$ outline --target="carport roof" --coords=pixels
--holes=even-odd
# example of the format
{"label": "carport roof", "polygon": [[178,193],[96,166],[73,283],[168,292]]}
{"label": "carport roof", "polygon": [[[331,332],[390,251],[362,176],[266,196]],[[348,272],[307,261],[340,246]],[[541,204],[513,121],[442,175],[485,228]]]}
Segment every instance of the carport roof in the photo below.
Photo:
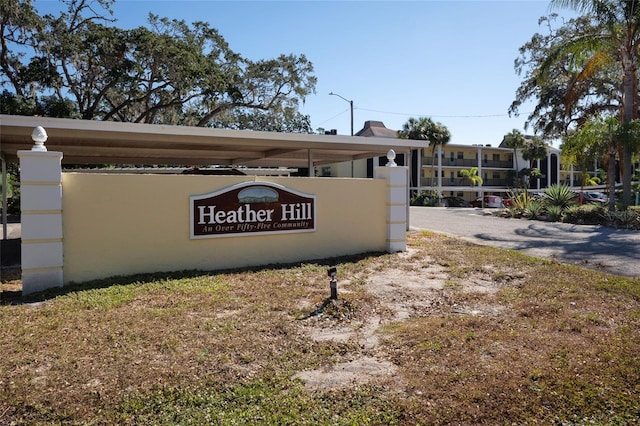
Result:
{"label": "carport roof", "polygon": [[33,145],[31,134],[35,127],[42,126],[48,134],[46,146],[49,151],[63,152],[63,163],[70,164],[188,165],[216,165],[262,167],[308,167],[311,157],[314,166],[385,155],[390,148],[400,153],[428,146],[426,141],[334,135],[318,135],[218,129],[195,127],[160,125],[5,115],[0,115],[0,150],[6,161],[17,161],[17,150],[30,150]]}

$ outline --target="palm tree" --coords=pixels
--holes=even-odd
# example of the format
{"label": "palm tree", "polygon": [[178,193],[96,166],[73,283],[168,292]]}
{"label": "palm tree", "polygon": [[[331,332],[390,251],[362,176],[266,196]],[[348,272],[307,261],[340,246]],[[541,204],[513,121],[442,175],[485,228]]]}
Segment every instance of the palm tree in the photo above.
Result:
{"label": "palm tree", "polygon": [[517,150],[523,148],[525,144],[525,137],[518,129],[513,129],[510,133],[504,136],[503,141],[506,147],[513,149],[513,153],[514,157],[516,173],[516,180],[518,175],[519,170],[518,161],[518,155]]}
{"label": "palm tree", "polygon": [[[615,156],[615,145],[610,144],[611,137],[607,137],[611,132],[607,131],[608,127],[615,125],[617,121],[613,116],[605,120],[598,120],[592,119],[587,122],[578,130],[565,137],[560,147],[561,149],[562,163],[572,167],[576,166],[581,173],[581,185],[580,202],[582,202],[582,194],[584,190],[584,186],[589,184],[589,171],[593,163],[594,159],[604,157],[609,164],[609,178],[613,178],[613,185],[609,184],[610,200],[614,198],[611,187],[615,188],[615,179],[611,172],[615,172],[615,158],[605,155],[612,152]],[[609,206],[610,210],[615,207],[611,203]]]}
{"label": "palm tree", "polygon": [[412,117],[403,125],[403,129],[398,132],[398,137],[403,139],[420,140],[429,140],[429,145],[432,149],[432,155],[434,155],[436,147],[446,145],[450,140],[451,136],[449,130],[442,124],[438,122],[434,122],[431,118],[426,117],[422,117],[418,119]]}
{"label": "palm tree", "polygon": [[[403,126],[402,130],[398,131],[397,136],[402,139],[421,140],[427,140],[431,148],[432,160],[432,170],[435,162],[435,155],[436,147],[441,147],[447,144],[450,140],[451,136],[449,130],[442,124],[438,122],[434,122],[431,118],[426,117],[422,117],[418,119],[411,117]],[[440,198],[440,185],[438,185],[438,195]]]}
{"label": "palm tree", "polygon": [[546,158],[548,153],[547,147],[541,139],[537,137],[530,138],[532,139],[527,140],[523,148],[522,153],[523,159],[530,161],[541,160]]}
{"label": "palm tree", "polygon": [[[532,166],[532,163],[537,160],[542,160],[546,158],[548,153],[547,147],[541,139],[537,137],[532,137],[534,138],[527,139],[522,150],[522,155],[523,159],[529,161],[530,165],[529,169],[527,171],[527,179],[526,186],[529,187],[529,178],[536,178],[541,176],[539,169]],[[550,179],[548,179],[548,184],[551,184]]]}
{"label": "palm tree", "polygon": [[[574,84],[576,88],[595,74],[611,64],[617,64],[620,70],[620,99],[619,112],[622,125],[626,126],[639,116],[640,98],[638,88],[639,53],[640,45],[640,0],[551,0],[551,5],[562,8],[569,7],[580,13],[590,14],[597,32],[580,38],[568,40],[558,47],[556,54],[570,54],[581,68]],[[626,207],[631,204],[631,173],[633,146],[625,137],[620,143],[622,150],[623,203]],[[576,92],[570,87],[566,102],[568,107],[577,101],[572,95]],[[552,54],[546,62],[548,68],[557,56]]]}
{"label": "palm tree", "polygon": [[[616,156],[616,142],[624,131],[623,127],[615,117],[608,117],[605,119],[592,120],[588,122],[571,138],[567,139],[568,147],[562,149],[575,150],[579,156],[581,150],[587,149],[591,152],[604,153],[606,156],[609,199],[609,211],[615,211],[615,180],[616,164],[615,160]],[[584,144],[588,146],[585,149]]]}
{"label": "palm tree", "polygon": [[484,183],[482,177],[478,175],[478,167],[471,167],[473,168],[460,170],[459,174],[461,178],[461,183],[468,180],[471,186],[480,186]]}

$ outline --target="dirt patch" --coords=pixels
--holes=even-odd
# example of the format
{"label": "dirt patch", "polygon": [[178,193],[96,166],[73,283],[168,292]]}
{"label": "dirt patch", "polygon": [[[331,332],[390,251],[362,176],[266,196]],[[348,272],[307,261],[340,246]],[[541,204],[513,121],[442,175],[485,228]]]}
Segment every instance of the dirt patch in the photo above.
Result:
{"label": "dirt patch", "polygon": [[355,386],[367,383],[375,379],[386,379],[392,376],[396,370],[396,366],[390,362],[373,357],[365,356],[354,360],[333,365],[310,371],[300,372],[295,376],[305,381],[305,387],[311,391],[330,391],[347,387]]}
{"label": "dirt patch", "polygon": [[418,250],[412,249],[394,256],[394,268],[387,265],[374,265],[371,274],[339,284],[342,296],[350,294],[349,288],[363,281],[367,292],[374,301],[372,308],[374,312],[362,318],[356,316],[345,321],[332,321],[330,317],[324,317],[320,309],[315,319],[307,324],[306,332],[315,341],[332,341],[360,346],[359,357],[345,362],[338,358],[335,364],[321,366],[315,370],[299,372],[296,376],[305,382],[306,388],[311,391],[330,390],[350,387],[373,381],[395,380],[396,366],[386,359],[380,342],[379,333],[384,325],[413,318],[439,314],[444,312],[472,316],[495,316],[505,309],[503,306],[484,303],[462,303],[450,300],[450,294],[494,294],[501,286],[500,282],[491,278],[494,272],[489,267],[453,280],[445,267],[438,264]]}

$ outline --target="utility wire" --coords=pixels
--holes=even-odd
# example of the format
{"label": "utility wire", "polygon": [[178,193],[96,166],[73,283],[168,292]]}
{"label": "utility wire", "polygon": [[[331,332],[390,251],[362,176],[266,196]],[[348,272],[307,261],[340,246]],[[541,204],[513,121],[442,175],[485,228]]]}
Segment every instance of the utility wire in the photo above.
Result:
{"label": "utility wire", "polygon": [[320,126],[325,123],[332,120],[345,113],[350,111],[350,108],[349,108],[321,122],[316,125]]}
{"label": "utility wire", "polygon": [[[371,109],[354,107],[354,110],[358,110],[363,111],[402,116],[412,117],[423,117],[446,118],[484,118],[507,117],[510,115],[508,114],[495,114],[473,115],[442,115],[420,114],[405,113],[399,112],[394,112]],[[345,109],[339,113],[317,124],[317,126],[321,126],[326,123],[350,111],[350,109]],[[530,112],[522,112],[517,115],[525,115],[530,114]]]}
{"label": "utility wire", "polygon": [[396,115],[409,116],[424,116],[440,118],[481,118],[502,117],[509,116],[509,114],[496,114],[474,115],[442,115],[420,114],[416,114],[396,112],[385,111],[369,109],[359,108],[359,109],[364,111],[380,113]]}

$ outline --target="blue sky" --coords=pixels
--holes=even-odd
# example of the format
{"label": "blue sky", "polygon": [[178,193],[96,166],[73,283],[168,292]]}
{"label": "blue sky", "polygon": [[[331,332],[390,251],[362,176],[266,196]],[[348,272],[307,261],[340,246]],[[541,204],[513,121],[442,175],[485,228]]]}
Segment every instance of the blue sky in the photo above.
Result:
{"label": "blue sky", "polygon": [[[316,93],[309,96],[300,111],[310,116],[313,128],[337,129],[339,134],[350,134],[349,103],[328,93],[333,92],[354,101],[354,131],[358,131],[367,119],[381,121],[389,128],[397,130],[411,117],[427,116],[447,126],[452,135],[451,144],[498,144],[504,135],[514,129],[524,130],[524,122],[529,108],[523,108],[519,117],[509,117],[507,113],[521,79],[514,71],[513,64],[519,49],[534,33],[544,31],[538,25],[538,18],[553,12],[569,17],[569,11],[550,9],[548,0],[470,1],[244,1],[189,0],[175,1],[117,0],[113,8],[117,26],[127,28],[145,25],[149,12],[190,22],[202,20],[217,28],[233,50],[250,59],[268,59],[283,54],[304,54],[313,63],[317,80]],[[50,0],[36,1],[36,7],[45,12],[57,7],[57,2]]]}

